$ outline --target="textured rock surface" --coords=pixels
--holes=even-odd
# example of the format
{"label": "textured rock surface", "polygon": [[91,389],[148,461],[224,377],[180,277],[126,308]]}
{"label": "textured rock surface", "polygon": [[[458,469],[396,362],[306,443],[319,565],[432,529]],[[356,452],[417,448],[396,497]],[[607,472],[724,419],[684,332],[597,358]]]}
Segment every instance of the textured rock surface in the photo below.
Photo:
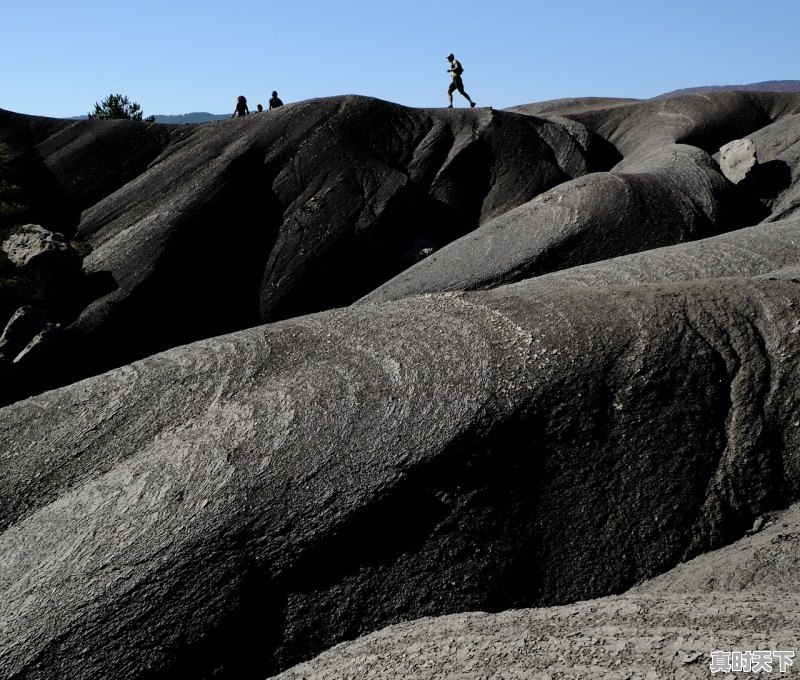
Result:
{"label": "textured rock surface", "polygon": [[64,350],[72,370],[61,382],[71,381],[175,345],[280,318],[350,303],[428,252],[559,183],[616,161],[607,155],[608,146],[573,120],[552,121],[489,110],[472,111],[416,110],[362,97],[342,97],[294,104],[270,115],[189,128],[165,148],[143,173],[85,211],[76,235],[91,251],[83,264],[91,276],[108,281],[104,293],[64,332]]}
{"label": "textured rock surface", "polygon": [[630,157],[618,165],[613,173],[596,173],[562,184],[527,203],[496,218],[400,274],[365,297],[365,301],[380,301],[429,292],[483,289],[606,258],[668,245],[717,233],[730,226],[734,218],[731,208],[736,202],[727,183],[708,154],[694,147],[673,145]]}
{"label": "textured rock surface", "polygon": [[645,150],[674,143],[694,145],[712,153],[731,140],[748,136],[753,132],[782,118],[800,112],[800,93],[733,92],[715,91],[646,101],[608,109],[571,114],[572,118],[583,123],[613,144],[625,156],[637,150]]}
{"label": "textured rock surface", "polygon": [[334,649],[279,676],[281,680],[337,678],[417,679],[544,678],[708,678],[711,650],[794,650],[794,671],[800,664],[800,595],[796,565],[800,555],[800,509],[796,506],[773,519],[772,524],[762,533],[682,565],[623,596],[584,602],[569,606],[536,610],[509,611],[499,614],[476,613],[425,619],[391,627]]}
{"label": "textured rock surface", "polygon": [[758,168],[758,159],[755,145],[751,139],[738,139],[725,144],[720,150],[720,170],[733,184],[738,184],[748,179],[754,178]]}
{"label": "textured rock surface", "polygon": [[42,275],[67,276],[76,276],[80,271],[81,265],[80,256],[71,248],[62,234],[49,231],[38,225],[28,224],[15,229],[0,245],[10,261],[17,269],[29,271],[34,270]]}
{"label": "textured rock surface", "polygon": [[800,219],[792,218],[779,222],[762,224],[699,241],[624,256],[548,274],[530,282],[519,282],[519,287],[578,285],[590,286],[664,283],[723,277],[768,276],[776,270],[795,267],[800,263]]}
{"label": "textured rock surface", "polygon": [[[143,126],[108,128],[16,117],[0,136],[10,139],[16,168],[46,168],[64,206],[89,202],[77,231],[92,284],[81,299],[95,299],[52,349],[58,330],[49,325],[1,376],[47,374],[48,357],[79,376],[176,343],[247,325],[255,327],[183,346],[0,409],[0,679],[261,680],[333,646],[401,622],[477,610],[507,613],[428,619],[357,642],[357,672],[475,677],[566,673],[565,655],[578,654],[573,675],[616,677],[627,663],[644,677],[708,673],[705,655],[715,646],[780,648],[797,644],[796,509],[777,518],[773,512],[800,499],[800,273],[798,219],[774,220],[792,207],[791,135],[797,96],[725,93],[655,103],[551,102],[548,118],[489,110],[423,111],[357,97],[304,102],[263,117],[176,130]],[[417,257],[493,220],[505,220],[490,258],[466,254],[459,275],[488,281],[482,291],[428,294],[340,309],[257,327],[257,322],[348,301]],[[707,152],[750,133],[764,163],[757,182],[735,187],[723,179]],[[80,157],[125,139],[142,141],[142,154],[110,153],[125,172],[103,186],[100,166],[64,190],[74,169],[70,136]],[[635,253],[631,251],[714,233],[743,205],[769,222],[711,238]],[[745,542],[681,567],[675,565],[755,531]],[[781,162],[790,172],[769,193],[763,181]],[[623,252],[629,255],[554,271]]]}
{"label": "textured rock surface", "polygon": [[262,677],[335,643],[402,620],[458,611],[556,604],[617,592],[744,532],[757,516],[798,496],[800,480],[797,373],[800,359],[800,285],[784,274],[762,279],[719,279],[661,286],[543,289],[510,287],[459,296],[433,296],[306,317],[167,352],[114,372],[0,410],[0,550],[6,562],[0,575],[1,673],[24,677],[153,677]]}

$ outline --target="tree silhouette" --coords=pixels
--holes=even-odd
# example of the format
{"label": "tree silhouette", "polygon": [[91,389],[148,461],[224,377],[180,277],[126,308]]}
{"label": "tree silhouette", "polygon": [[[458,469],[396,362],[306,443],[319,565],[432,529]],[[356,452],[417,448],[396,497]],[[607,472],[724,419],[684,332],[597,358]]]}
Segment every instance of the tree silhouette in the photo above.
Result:
{"label": "tree silhouette", "polygon": [[155,117],[151,116],[143,119],[143,115],[141,107],[138,103],[132,102],[127,97],[120,94],[111,94],[100,103],[95,103],[95,107],[94,112],[88,114],[88,119],[123,119],[136,121],[151,122],[155,122]]}

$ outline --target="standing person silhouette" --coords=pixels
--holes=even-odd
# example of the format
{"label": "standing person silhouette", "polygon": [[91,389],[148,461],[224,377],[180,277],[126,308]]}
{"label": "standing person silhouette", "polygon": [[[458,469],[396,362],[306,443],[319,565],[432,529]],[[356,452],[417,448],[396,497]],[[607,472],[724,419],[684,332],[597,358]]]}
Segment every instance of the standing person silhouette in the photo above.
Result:
{"label": "standing person silhouette", "polygon": [[231,118],[238,117],[246,116],[249,114],[249,110],[247,106],[247,102],[245,96],[238,96],[237,102],[235,110]]}
{"label": "standing person silhouette", "polygon": [[283,106],[283,102],[278,96],[277,91],[273,91],[271,99],[269,101],[269,109],[279,108],[277,107]]}
{"label": "standing person silhouette", "polygon": [[474,108],[476,104],[465,91],[461,76],[464,70],[459,61],[458,61],[451,52],[446,58],[450,63],[450,67],[447,72],[451,75],[452,81],[448,89],[449,108],[453,108],[453,92],[456,90],[470,102],[470,107]]}

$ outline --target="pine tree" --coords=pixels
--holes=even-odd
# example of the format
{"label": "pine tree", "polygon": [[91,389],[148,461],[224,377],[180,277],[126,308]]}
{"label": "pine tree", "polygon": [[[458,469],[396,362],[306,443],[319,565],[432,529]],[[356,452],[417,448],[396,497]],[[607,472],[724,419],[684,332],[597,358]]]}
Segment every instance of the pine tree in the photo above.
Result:
{"label": "pine tree", "polygon": [[120,94],[111,94],[100,103],[95,103],[95,107],[94,112],[88,114],[89,119],[123,119],[136,121],[151,122],[155,122],[155,117],[151,116],[143,119],[143,115],[141,107],[138,103],[132,102],[127,97]]}

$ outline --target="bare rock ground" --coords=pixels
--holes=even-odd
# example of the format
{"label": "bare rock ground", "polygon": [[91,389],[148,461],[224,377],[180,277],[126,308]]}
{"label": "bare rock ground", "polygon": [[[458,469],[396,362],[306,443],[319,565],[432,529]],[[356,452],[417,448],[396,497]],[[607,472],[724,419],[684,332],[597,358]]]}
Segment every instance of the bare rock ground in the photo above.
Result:
{"label": "bare rock ground", "polygon": [[[710,154],[732,138],[772,139],[787,166],[792,152],[777,139],[800,105],[796,94],[717,93],[596,109],[551,118],[487,110],[426,112],[351,96],[287,106],[273,116],[163,133],[119,126],[121,138],[156,140],[128,169],[131,177],[84,210],[77,228],[86,272],[112,281],[64,332],[78,375],[118,368],[0,408],[0,677],[9,679],[261,680],[349,640],[376,632],[380,653],[353,661],[363,673],[392,673],[399,648],[414,649],[396,668],[433,677],[565,672],[595,676],[702,673],[709,645],[796,646],[797,612],[793,574],[796,510],[772,520],[800,497],[800,271],[796,219],[775,220],[780,201],[791,201],[792,180],[769,197],[727,184]],[[443,244],[559,188],[573,207],[541,225],[561,264],[507,279],[503,273],[483,290],[426,293],[261,323],[340,302],[373,287],[375,271],[355,270],[353,280],[336,278],[373,253],[383,274],[439,232]],[[11,117],[15,152],[74,137],[80,149],[94,149],[90,126]],[[723,217],[745,199],[756,202],[769,222],[685,243],[731,226]],[[562,230],[592,245],[572,257]],[[80,180],[70,201],[85,201],[91,183]],[[582,215],[581,230],[567,229],[572,214]],[[588,205],[610,197],[607,214]]]}

